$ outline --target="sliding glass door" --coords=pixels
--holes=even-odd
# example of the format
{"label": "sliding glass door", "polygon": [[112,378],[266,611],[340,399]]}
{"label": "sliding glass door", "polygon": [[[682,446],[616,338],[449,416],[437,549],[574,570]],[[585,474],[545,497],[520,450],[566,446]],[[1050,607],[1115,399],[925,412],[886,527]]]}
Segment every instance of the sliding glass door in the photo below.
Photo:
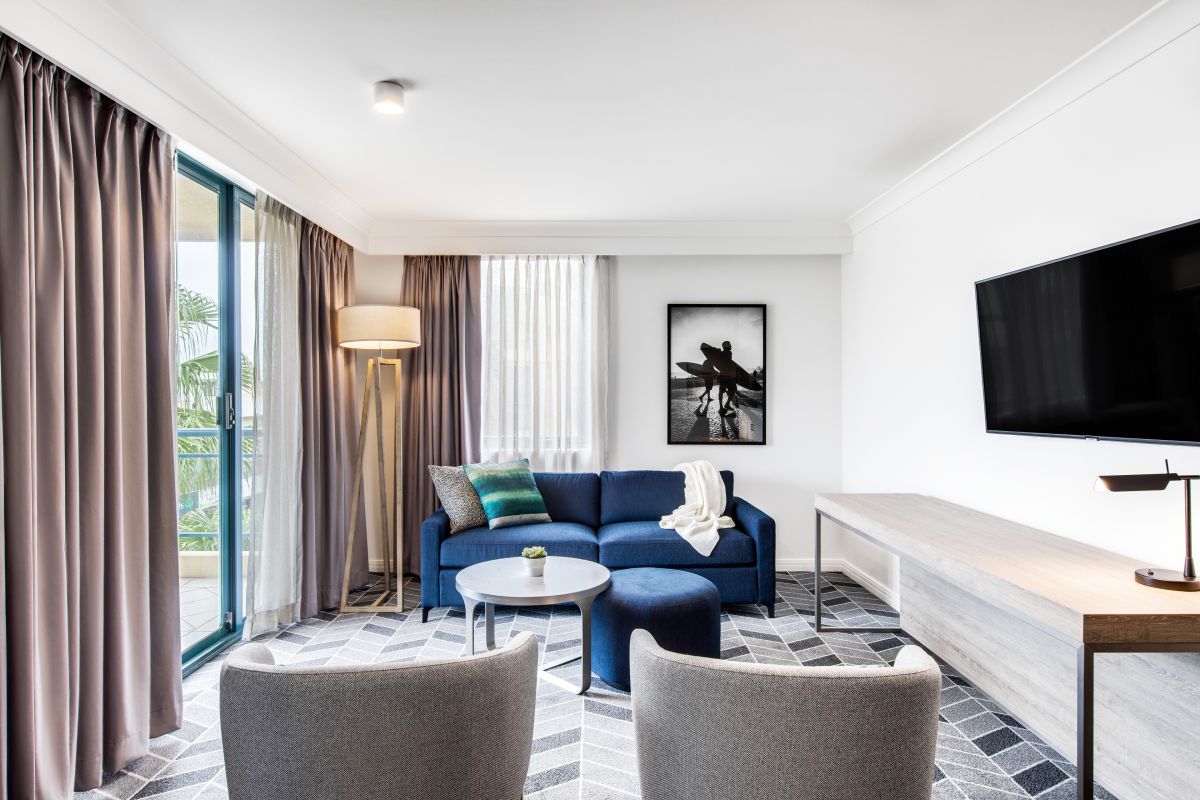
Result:
{"label": "sliding glass door", "polygon": [[185,671],[190,671],[231,641],[241,630],[244,586],[244,532],[250,515],[250,456],[253,451],[253,351],[255,326],[253,196],[185,155],[178,154],[176,179],[177,357],[176,386],[178,438],[178,525],[182,646]]}

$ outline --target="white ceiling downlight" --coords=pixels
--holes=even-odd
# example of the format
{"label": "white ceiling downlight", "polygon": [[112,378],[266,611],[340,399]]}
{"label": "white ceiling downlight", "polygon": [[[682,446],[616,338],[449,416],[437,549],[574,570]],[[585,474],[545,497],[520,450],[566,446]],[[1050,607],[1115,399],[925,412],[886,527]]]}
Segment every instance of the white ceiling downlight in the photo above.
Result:
{"label": "white ceiling downlight", "polygon": [[387,116],[398,116],[404,113],[404,87],[398,82],[386,80],[374,83],[374,101],[373,108],[379,114]]}

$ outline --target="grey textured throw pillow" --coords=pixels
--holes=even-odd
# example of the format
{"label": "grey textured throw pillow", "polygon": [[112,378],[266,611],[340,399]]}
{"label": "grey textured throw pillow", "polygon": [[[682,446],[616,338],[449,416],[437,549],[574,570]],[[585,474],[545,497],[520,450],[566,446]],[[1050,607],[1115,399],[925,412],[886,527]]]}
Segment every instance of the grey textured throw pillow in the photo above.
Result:
{"label": "grey textured throw pillow", "polygon": [[435,487],[438,497],[450,520],[452,534],[466,529],[488,525],[488,520],[477,492],[462,467],[437,466],[429,465],[428,470]]}

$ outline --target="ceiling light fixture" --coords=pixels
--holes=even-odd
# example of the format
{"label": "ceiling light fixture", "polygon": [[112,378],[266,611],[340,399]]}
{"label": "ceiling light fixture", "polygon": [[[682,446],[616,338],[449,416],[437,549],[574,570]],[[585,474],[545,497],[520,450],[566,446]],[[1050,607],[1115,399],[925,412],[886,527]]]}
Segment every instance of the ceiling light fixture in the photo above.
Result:
{"label": "ceiling light fixture", "polygon": [[389,116],[397,116],[404,113],[404,88],[400,83],[393,81],[380,81],[374,84],[374,101],[373,108],[378,113]]}

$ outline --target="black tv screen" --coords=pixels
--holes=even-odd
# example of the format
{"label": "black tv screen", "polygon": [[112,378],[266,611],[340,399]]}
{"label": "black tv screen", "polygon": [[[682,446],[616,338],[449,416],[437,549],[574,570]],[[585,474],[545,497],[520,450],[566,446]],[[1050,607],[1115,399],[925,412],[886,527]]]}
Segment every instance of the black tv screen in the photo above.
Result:
{"label": "black tv screen", "polygon": [[976,293],[987,429],[991,432],[1195,444],[1200,444],[1200,222],[1194,222],[976,283]]}

